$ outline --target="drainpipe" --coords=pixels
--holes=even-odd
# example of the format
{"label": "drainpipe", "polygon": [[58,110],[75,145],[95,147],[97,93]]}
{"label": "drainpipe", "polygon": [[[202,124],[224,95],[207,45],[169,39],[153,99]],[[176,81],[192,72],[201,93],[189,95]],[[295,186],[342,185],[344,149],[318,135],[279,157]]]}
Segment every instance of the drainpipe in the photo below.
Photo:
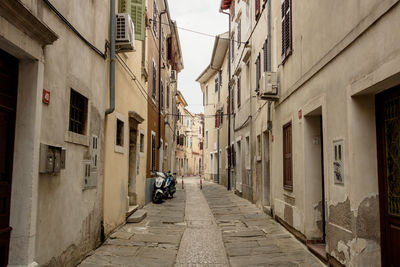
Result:
{"label": "drainpipe", "polygon": [[[231,88],[230,84],[231,78],[231,45],[230,41],[231,31],[231,17],[230,13],[220,10],[221,13],[224,14],[228,15],[229,22],[228,45],[228,95],[228,99],[230,108],[228,116],[228,147],[231,147],[231,112],[233,107],[231,105]],[[232,153],[232,149],[229,149],[229,150],[231,154],[230,158],[231,160],[228,164],[228,171],[227,169],[228,175],[228,181],[227,190],[231,190],[231,169]]]}
{"label": "drainpipe", "polygon": [[271,22],[271,1],[268,1],[268,13],[267,17],[268,23],[267,28],[268,26],[268,32],[267,36],[268,40],[267,49],[268,54],[267,55],[267,69],[270,71],[272,71],[271,58]]}
{"label": "drainpipe", "polygon": [[110,3],[110,57],[110,77],[109,81],[110,101],[110,107],[106,110],[105,114],[108,115],[114,112],[115,108],[115,29],[116,27],[115,22],[116,18],[115,11],[115,0],[111,0]]}
{"label": "drainpipe", "polygon": [[[159,53],[158,68],[158,97],[159,95],[158,104],[158,134],[159,138],[158,143],[158,148],[160,151],[161,147],[161,57],[162,57],[161,53],[162,49],[161,50],[162,42],[161,44],[162,36],[161,37],[162,30],[161,16],[166,13],[166,10],[165,10],[161,12],[160,11],[159,17],[159,21],[158,19],[159,25],[159,44],[158,49],[159,47],[158,55]],[[163,159],[159,159],[160,161]]]}

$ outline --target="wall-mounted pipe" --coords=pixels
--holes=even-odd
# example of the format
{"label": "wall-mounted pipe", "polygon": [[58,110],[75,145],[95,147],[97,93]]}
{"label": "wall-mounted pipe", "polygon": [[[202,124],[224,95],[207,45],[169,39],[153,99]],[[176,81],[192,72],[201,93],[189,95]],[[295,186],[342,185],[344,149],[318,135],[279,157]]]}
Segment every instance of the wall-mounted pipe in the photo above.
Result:
{"label": "wall-mounted pipe", "polygon": [[[228,15],[229,25],[229,29],[228,38],[229,42],[228,49],[228,82],[227,80],[228,86],[228,98],[230,109],[229,108],[228,121],[228,145],[230,148],[231,144],[231,112],[233,108],[231,101],[231,89],[230,82],[232,77],[231,76],[231,36],[231,14],[227,12],[221,10],[219,11],[223,14]],[[228,166],[227,171],[228,173],[227,190],[231,190],[231,162],[228,162]],[[233,152],[231,148],[230,151],[231,155],[230,159],[232,159],[233,155],[232,154]]]}
{"label": "wall-mounted pipe", "polygon": [[105,114],[108,115],[114,112],[115,108],[115,34],[116,24],[115,19],[116,21],[115,4],[115,0],[111,0],[110,3],[111,3],[110,10],[110,77],[109,81],[110,103],[110,107],[106,110]]}
{"label": "wall-mounted pipe", "polygon": [[[159,53],[158,64],[158,113],[158,149],[161,149],[161,59],[162,55],[161,54],[162,48],[161,46],[163,45],[161,41],[162,41],[162,23],[161,19],[163,14],[167,13],[167,11],[165,10],[159,13],[159,37],[158,35],[159,42],[159,47],[158,55]],[[160,161],[163,159],[159,159]]]}

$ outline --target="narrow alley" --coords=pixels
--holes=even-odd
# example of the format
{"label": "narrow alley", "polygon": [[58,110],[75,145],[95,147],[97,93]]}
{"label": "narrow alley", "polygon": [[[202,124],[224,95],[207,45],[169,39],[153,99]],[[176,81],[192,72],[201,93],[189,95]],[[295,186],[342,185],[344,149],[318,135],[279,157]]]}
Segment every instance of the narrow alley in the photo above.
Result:
{"label": "narrow alley", "polygon": [[199,184],[199,177],[184,178],[184,190],[179,184],[176,196],[160,205],[151,203],[143,208],[149,215],[140,223],[129,223],[116,230],[104,244],[92,253],[81,263],[78,267],[113,266],[305,266],[325,266],[304,247],[301,243],[280,225],[249,202],[228,191],[221,186],[213,183],[205,182],[201,191]]}

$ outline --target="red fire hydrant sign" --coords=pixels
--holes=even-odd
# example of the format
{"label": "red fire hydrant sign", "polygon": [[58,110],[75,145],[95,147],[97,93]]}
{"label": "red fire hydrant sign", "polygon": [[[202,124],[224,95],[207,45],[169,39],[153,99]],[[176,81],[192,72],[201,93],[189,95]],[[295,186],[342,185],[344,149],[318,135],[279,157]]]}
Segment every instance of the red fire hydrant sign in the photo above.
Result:
{"label": "red fire hydrant sign", "polygon": [[46,104],[49,104],[50,102],[50,91],[48,91],[45,89],[43,89],[42,102]]}

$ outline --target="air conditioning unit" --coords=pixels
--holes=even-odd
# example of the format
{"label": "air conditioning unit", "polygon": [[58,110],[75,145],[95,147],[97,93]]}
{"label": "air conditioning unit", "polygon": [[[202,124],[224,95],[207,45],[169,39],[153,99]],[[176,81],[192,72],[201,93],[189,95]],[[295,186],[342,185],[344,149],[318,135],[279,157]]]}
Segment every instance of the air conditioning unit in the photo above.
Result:
{"label": "air conditioning unit", "polygon": [[120,14],[116,14],[116,48],[117,52],[131,52],[135,51],[135,45],[134,47],[135,38],[135,34],[134,25],[129,14],[123,13],[118,13]]}
{"label": "air conditioning unit", "polygon": [[171,70],[170,82],[176,82],[177,78],[177,75],[176,70]]}
{"label": "air conditioning unit", "polygon": [[260,85],[260,98],[262,99],[271,100],[275,100],[279,99],[278,85],[277,74],[276,72],[265,72],[261,74]]}

